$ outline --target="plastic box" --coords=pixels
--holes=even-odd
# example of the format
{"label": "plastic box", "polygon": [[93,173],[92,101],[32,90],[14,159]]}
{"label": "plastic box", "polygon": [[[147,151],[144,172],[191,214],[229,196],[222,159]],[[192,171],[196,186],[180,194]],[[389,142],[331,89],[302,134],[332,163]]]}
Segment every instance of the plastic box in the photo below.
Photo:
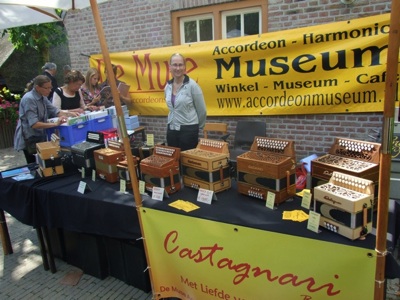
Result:
{"label": "plastic box", "polygon": [[138,117],[137,115],[132,115],[134,116],[125,117],[125,121],[127,130],[132,130],[139,127],[140,126],[139,122]]}
{"label": "plastic box", "polygon": [[89,121],[88,121],[68,126],[62,125],[54,128],[46,129],[49,140],[51,138],[51,134],[55,133],[59,136],[60,140],[60,147],[70,147],[75,144],[86,140],[87,133],[89,130]]}
{"label": "plastic box", "polygon": [[89,131],[97,131],[106,130],[114,127],[113,126],[112,117],[109,115],[107,115],[102,117],[94,119],[88,121],[89,123]]}

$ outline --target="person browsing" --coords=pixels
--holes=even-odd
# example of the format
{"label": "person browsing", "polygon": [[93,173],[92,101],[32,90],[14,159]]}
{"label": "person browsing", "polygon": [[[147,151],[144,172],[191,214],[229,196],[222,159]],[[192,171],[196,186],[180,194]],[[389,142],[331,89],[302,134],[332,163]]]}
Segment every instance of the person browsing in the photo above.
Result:
{"label": "person browsing", "polygon": [[205,124],[207,114],[206,107],[202,90],[198,84],[186,74],[186,61],[182,54],[176,53],[170,57],[169,69],[173,78],[167,82],[164,90],[166,102],[169,112],[167,122],[167,142],[168,146],[177,147],[183,151],[195,148],[198,144],[199,130],[203,128]]}
{"label": "person browsing", "polygon": [[87,72],[85,77],[85,81],[81,87],[81,90],[83,97],[84,102],[87,107],[91,110],[95,110],[99,108],[99,103],[101,96],[100,96],[99,73],[97,69],[95,68],[89,68]]}
{"label": "person browsing", "polygon": [[86,108],[80,88],[85,81],[85,79],[81,72],[76,70],[71,70],[64,78],[64,86],[56,89],[53,98],[53,105],[58,108],[63,110],[67,110],[73,112],[84,113],[85,108]]}
{"label": "person browsing", "polygon": [[[103,92],[104,87],[105,88],[109,90],[103,95],[102,96],[100,100],[100,105],[104,105],[107,108],[114,105],[114,100],[111,93],[110,85],[108,77],[110,75],[105,70],[106,80],[100,84],[100,88]],[[125,95],[120,92],[119,93],[119,97],[121,101],[121,105],[124,104],[128,105],[128,106],[132,104],[132,100],[128,91],[126,95]],[[118,66],[114,65],[112,65],[113,74],[112,75],[115,79],[118,90],[120,85],[125,85],[125,82],[122,81],[117,78],[118,68]]]}
{"label": "person browsing", "polygon": [[[74,117],[79,115],[79,113],[63,111],[56,107],[49,101],[47,97],[50,93],[52,89],[51,79],[44,75],[38,75],[27,86],[28,91],[21,99],[19,110],[19,118],[14,137],[14,149],[18,151],[23,150],[27,163],[35,162],[36,143],[47,141],[46,129],[58,126],[66,121],[68,117]],[[53,123],[46,122],[48,119],[58,117],[57,122]]]}

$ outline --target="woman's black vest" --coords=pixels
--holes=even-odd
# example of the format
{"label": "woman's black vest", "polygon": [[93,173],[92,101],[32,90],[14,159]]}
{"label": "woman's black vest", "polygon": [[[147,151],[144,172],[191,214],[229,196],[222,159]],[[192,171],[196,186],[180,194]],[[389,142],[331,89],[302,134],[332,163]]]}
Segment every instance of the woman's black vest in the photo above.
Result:
{"label": "woman's black vest", "polygon": [[62,89],[60,88],[58,88],[54,91],[60,96],[61,100],[61,108],[62,110],[75,109],[80,108],[80,99],[81,101],[80,95],[78,91],[76,92],[74,97],[66,97],[63,93]]}

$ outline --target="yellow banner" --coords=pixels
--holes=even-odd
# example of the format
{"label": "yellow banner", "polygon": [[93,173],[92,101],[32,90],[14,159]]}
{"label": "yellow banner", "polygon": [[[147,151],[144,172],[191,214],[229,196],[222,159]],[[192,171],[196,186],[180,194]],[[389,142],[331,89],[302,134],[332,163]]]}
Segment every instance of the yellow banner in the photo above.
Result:
{"label": "yellow banner", "polygon": [[148,208],[141,208],[140,211],[150,267],[152,274],[154,292],[161,297],[178,297],[183,300],[208,299],[242,300],[259,299],[280,300],[284,299],[323,300],[373,299],[376,258],[374,251],[360,248],[270,232],[169,213]]}
{"label": "yellow banner", "polygon": [[[132,113],[144,115],[166,115],[168,111],[165,103],[163,90],[170,75],[168,68],[169,59],[172,54],[178,52],[183,54],[187,61],[187,74],[198,82],[203,91],[209,116],[314,114],[327,113],[342,113],[375,112],[383,111],[389,26],[389,14],[381,15],[341,22],[251,36],[154,49],[110,54],[112,63],[119,66],[118,78],[130,85],[130,94],[134,103]],[[102,55],[91,55],[90,65],[104,71]],[[398,90],[396,100],[398,106]]]}

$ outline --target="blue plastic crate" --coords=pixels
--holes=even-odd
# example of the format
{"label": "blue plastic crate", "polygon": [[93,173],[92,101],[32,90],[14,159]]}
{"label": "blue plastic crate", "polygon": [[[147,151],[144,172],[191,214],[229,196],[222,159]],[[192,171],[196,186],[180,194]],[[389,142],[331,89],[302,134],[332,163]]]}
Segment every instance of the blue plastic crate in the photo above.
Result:
{"label": "blue plastic crate", "polygon": [[108,129],[113,128],[112,116],[111,115],[107,115],[102,117],[90,120],[89,121],[89,131],[95,131],[95,132]]}
{"label": "blue plastic crate", "polygon": [[132,130],[138,128],[140,126],[139,123],[140,122],[138,122],[134,123],[126,124],[127,131],[128,130]]}
{"label": "blue plastic crate", "polygon": [[82,142],[86,140],[87,133],[89,130],[89,121],[67,126],[60,126],[52,128],[46,130],[48,135],[49,139],[53,133],[57,134],[60,138],[60,146],[65,147],[70,147],[75,144]]}

